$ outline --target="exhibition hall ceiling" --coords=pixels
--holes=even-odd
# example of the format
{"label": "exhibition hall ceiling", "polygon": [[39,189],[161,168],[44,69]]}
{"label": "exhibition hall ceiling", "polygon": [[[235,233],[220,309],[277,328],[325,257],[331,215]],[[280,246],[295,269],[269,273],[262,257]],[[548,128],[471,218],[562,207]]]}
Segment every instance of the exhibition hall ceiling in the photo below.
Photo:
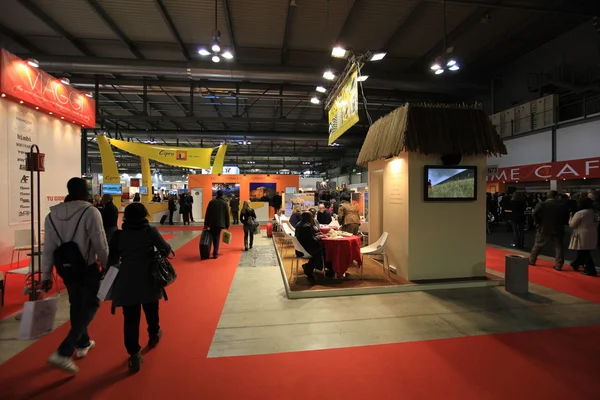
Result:
{"label": "exhibition hall ceiling", "polygon": [[[268,0],[1,0],[0,5],[0,45],[22,57],[38,59],[42,68],[58,77],[68,77],[74,87],[82,91],[98,92],[98,128],[122,139],[182,146],[216,146],[225,141],[232,143],[226,162],[246,166],[253,161],[267,169],[306,169],[310,163],[321,171],[344,155],[355,155],[368,129],[367,111],[373,121],[408,101],[424,102],[481,100],[489,97],[489,79],[500,67],[596,15],[596,0],[583,0]],[[357,53],[379,51],[388,53],[382,61],[366,63],[361,74],[367,75],[359,108],[360,122],[346,133],[335,147],[327,146],[328,128],[324,105],[311,102],[313,96],[324,100],[327,95],[315,92],[318,85],[330,90],[333,83],[322,78],[325,69],[339,75],[347,61],[331,57],[332,48],[337,45]],[[459,60],[461,71],[435,75],[429,67],[439,57]],[[98,163],[97,145],[90,139],[89,150],[91,164]],[[220,32],[218,51],[213,51],[215,28]],[[444,25],[446,32],[446,49],[452,51],[444,56]]]}

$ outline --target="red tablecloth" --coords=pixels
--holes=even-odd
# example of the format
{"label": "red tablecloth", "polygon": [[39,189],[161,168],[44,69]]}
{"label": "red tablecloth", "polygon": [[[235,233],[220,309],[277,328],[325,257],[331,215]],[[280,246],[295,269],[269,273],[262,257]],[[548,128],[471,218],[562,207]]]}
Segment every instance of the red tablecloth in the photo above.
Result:
{"label": "red tablecloth", "polygon": [[338,230],[338,228],[337,226],[321,225],[320,224],[320,229],[321,233],[326,234],[328,234],[332,229],[334,230]]}
{"label": "red tablecloth", "polygon": [[357,235],[351,237],[329,238],[322,238],[321,241],[326,253],[326,261],[331,262],[335,273],[341,278],[344,274],[352,262],[356,261],[361,265],[360,243],[360,239]]}

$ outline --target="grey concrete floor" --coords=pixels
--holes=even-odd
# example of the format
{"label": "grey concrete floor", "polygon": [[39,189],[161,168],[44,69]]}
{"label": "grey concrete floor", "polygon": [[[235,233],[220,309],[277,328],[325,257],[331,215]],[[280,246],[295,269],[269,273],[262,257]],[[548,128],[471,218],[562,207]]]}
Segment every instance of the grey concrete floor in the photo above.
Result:
{"label": "grey concrete floor", "polygon": [[[16,355],[37,341],[38,340],[30,340],[26,341],[18,339],[20,322],[13,317],[10,317],[0,320],[0,364]],[[54,325],[55,329],[69,320],[69,304],[67,292],[63,291],[60,295],[58,309]],[[201,233],[194,231],[179,231],[177,236],[168,241],[175,251]]]}
{"label": "grey concrete floor", "polygon": [[[246,268],[243,258],[240,266],[237,270],[209,352],[209,357],[235,356],[324,349],[448,338],[488,334],[600,324],[600,306],[535,284],[530,284],[530,294],[523,296],[510,295],[503,287],[486,287],[361,296],[290,300],[286,298],[279,269],[268,266],[269,255],[261,254],[257,260],[268,261],[263,264],[255,263],[253,268]],[[256,238],[260,248],[267,243],[267,238]]]}

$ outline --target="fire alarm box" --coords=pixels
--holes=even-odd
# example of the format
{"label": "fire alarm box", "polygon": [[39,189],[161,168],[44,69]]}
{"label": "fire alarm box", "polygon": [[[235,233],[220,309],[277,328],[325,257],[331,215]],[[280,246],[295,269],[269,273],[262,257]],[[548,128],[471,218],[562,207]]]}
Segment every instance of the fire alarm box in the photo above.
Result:
{"label": "fire alarm box", "polygon": [[42,172],[46,171],[45,170],[45,154],[41,153],[26,153],[26,171]]}

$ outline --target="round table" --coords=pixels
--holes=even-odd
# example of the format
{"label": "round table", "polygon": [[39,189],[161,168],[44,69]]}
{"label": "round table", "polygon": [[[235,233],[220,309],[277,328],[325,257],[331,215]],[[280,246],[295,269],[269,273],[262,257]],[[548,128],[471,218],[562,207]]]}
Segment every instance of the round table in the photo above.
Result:
{"label": "round table", "polygon": [[328,234],[332,229],[334,230],[338,230],[338,227],[326,225],[320,225],[320,229],[321,233],[326,234]]}
{"label": "round table", "polygon": [[353,261],[355,261],[360,265],[362,264],[360,250],[360,238],[357,236],[353,236],[349,237],[323,238],[322,237],[321,242],[325,250],[326,256],[326,261],[331,263],[334,271],[339,278],[343,277],[348,268]]}

